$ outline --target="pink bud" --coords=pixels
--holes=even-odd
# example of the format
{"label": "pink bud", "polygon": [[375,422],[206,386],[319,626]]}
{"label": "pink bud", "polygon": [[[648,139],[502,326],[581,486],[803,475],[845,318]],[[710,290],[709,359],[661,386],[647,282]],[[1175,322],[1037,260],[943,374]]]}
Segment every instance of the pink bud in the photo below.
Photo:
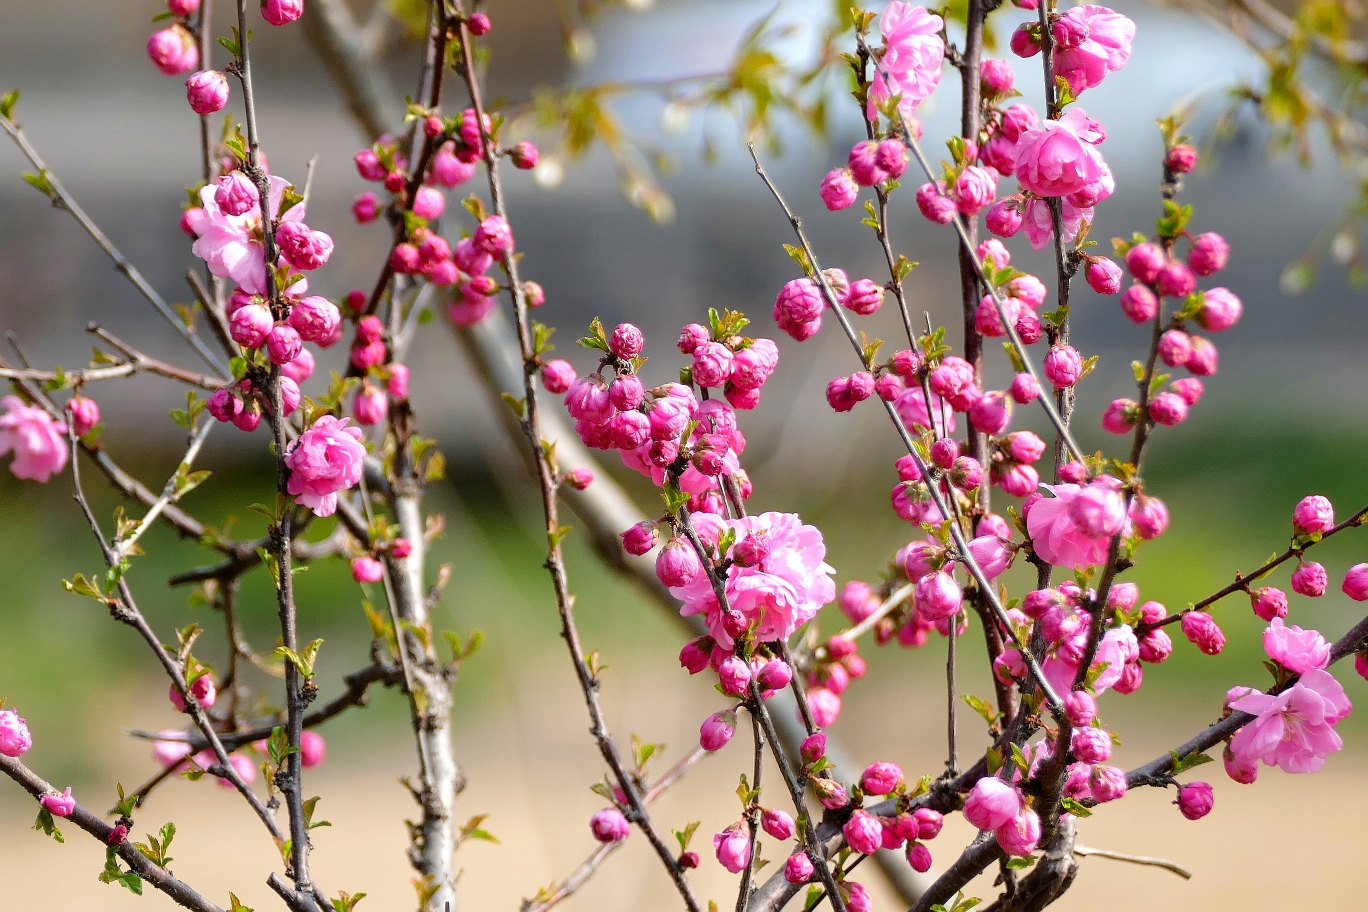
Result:
{"label": "pink bud", "polygon": [[1192,353],[1192,337],[1178,329],[1169,329],[1161,335],[1158,345],[1158,355],[1169,367],[1177,367],[1185,365]]}
{"label": "pink bud", "polygon": [[304,7],[304,0],[261,0],[261,9],[262,17],[269,23],[275,26],[281,26],[297,20],[303,15]]}
{"label": "pink bud", "polygon": [[1023,799],[1016,787],[1000,779],[991,776],[977,780],[967,797],[963,811],[965,819],[972,825],[981,830],[995,830],[1018,815],[1023,807]]}
{"label": "pink bud", "polygon": [[1222,236],[1213,232],[1207,232],[1192,239],[1188,255],[1189,266],[1197,275],[1210,276],[1224,268],[1229,257],[1229,245]]}
{"label": "pink bud", "polygon": [[1183,614],[1181,625],[1184,635],[1205,654],[1214,656],[1221,652],[1225,644],[1225,636],[1210,615],[1203,611],[1189,611]]}
{"label": "pink bud", "polygon": [[995,830],[995,836],[1000,846],[1009,856],[1028,856],[1038,847],[1041,836],[1041,825],[1037,813],[1029,808],[1023,808],[1018,814]]}
{"label": "pink bud", "polygon": [[178,23],[168,28],[156,32],[149,36],[146,47],[149,57],[160,72],[169,76],[190,72],[198,65],[199,59],[198,48],[193,35],[184,25]]}
{"label": "pink bud", "polygon": [[1163,501],[1151,496],[1140,494],[1133,497],[1128,514],[1135,532],[1142,540],[1149,540],[1158,537],[1166,528],[1169,522],[1169,513]]}
{"label": "pink bud", "polygon": [[[190,692],[200,706],[205,709],[211,708],[217,700],[217,689],[211,674],[205,673],[196,678],[190,686]],[[179,712],[185,712],[187,704],[180,690],[174,683],[168,691],[168,697]]]}
{"label": "pink bud", "polygon": [[550,393],[558,395],[567,391],[576,378],[575,368],[567,361],[562,359],[553,359],[544,364],[541,372],[541,376],[544,388]]}
{"label": "pink bud", "polygon": [[513,250],[513,240],[511,228],[506,220],[502,216],[492,215],[483,220],[478,227],[474,236],[474,242],[478,248],[491,256],[496,257]]}
{"label": "pink bud", "polygon": [[719,750],[729,742],[735,732],[736,718],[734,712],[726,711],[714,713],[704,720],[700,730],[700,744],[705,751],[714,752]]}
{"label": "pink bud", "polygon": [[842,828],[842,832],[847,842],[854,851],[864,854],[873,854],[881,847],[882,835],[882,825],[878,819],[862,809],[854,812],[851,817]]}
{"label": "pink bud", "polygon": [[510,153],[510,159],[516,168],[523,170],[533,170],[539,162],[539,153],[537,148],[532,142],[524,141],[514,146]]}
{"label": "pink bud", "polygon": [[1217,372],[1218,364],[1218,352],[1216,346],[1207,339],[1194,335],[1191,339],[1192,352],[1184,365],[1190,373],[1200,376],[1208,376],[1213,375]]}
{"label": "pink bud", "polygon": [[1012,402],[1005,391],[994,391],[985,394],[976,401],[969,411],[969,417],[976,428],[983,433],[991,435],[1001,434],[1011,422]]}
{"label": "pink bud", "polygon": [[689,642],[682,649],[679,656],[681,666],[687,669],[691,675],[696,674],[708,667],[711,651],[715,644],[711,637],[703,636]]}
{"label": "pink bud", "polygon": [[985,216],[985,224],[989,231],[998,236],[1009,238],[1015,236],[1020,230],[1024,217],[1017,207],[1017,203],[1012,199],[1004,199],[996,202],[989,208]]}
{"label": "pink bud", "polygon": [[761,825],[765,832],[776,839],[785,840],[792,839],[796,831],[795,823],[791,815],[781,810],[775,809],[765,809],[761,818]]}
{"label": "pink bud", "polygon": [[407,558],[412,552],[412,545],[406,538],[396,538],[391,544],[389,549],[390,553],[395,559],[400,560]]}
{"label": "pink bud", "polygon": [[1164,163],[1167,168],[1176,174],[1189,173],[1196,165],[1198,155],[1197,151],[1193,146],[1185,144],[1172,146],[1166,153]]}
{"label": "pink bud", "polygon": [[933,861],[930,851],[926,846],[918,842],[912,842],[907,846],[906,855],[909,865],[919,873],[925,873],[931,869]]}
{"label": "pink bud", "polygon": [[1194,406],[1200,399],[1204,390],[1202,382],[1195,378],[1181,378],[1171,382],[1170,387],[1172,391],[1180,396],[1188,406]]}
{"label": "pink bud", "polygon": [[1296,506],[1293,513],[1293,529],[1297,535],[1306,535],[1329,532],[1335,526],[1333,504],[1322,495],[1311,495],[1302,499]]}
{"label": "pink bud", "polygon": [[606,808],[599,811],[592,816],[590,823],[591,832],[596,840],[601,843],[610,844],[624,840],[630,834],[630,826],[624,815],[616,808]]}
{"label": "pink bud", "polygon": [[644,349],[644,336],[639,328],[629,323],[623,323],[616,326],[609,340],[609,347],[613,354],[624,360],[630,360],[639,356]]}
{"label": "pink bud", "polygon": [[123,845],[126,841],[129,831],[126,825],[120,823],[112,827],[107,839],[108,844],[112,846],[118,846]]}
{"label": "pink bud", "polygon": [[1155,287],[1159,294],[1166,297],[1185,298],[1195,290],[1196,284],[1195,277],[1190,269],[1183,263],[1176,261],[1172,261],[1165,264],[1158,274],[1155,280]]}
{"label": "pink bud", "polygon": [[990,94],[1005,94],[1013,88],[1014,78],[1012,67],[1007,61],[996,59],[986,59],[980,62],[980,78],[983,89]]}
{"label": "pink bud", "polygon": [[230,334],[233,340],[247,348],[257,348],[264,342],[274,326],[274,321],[269,310],[264,305],[250,304],[238,309],[230,320]]}
{"label": "pink bud", "polygon": [[1158,299],[1146,286],[1139,284],[1132,284],[1122,295],[1120,299],[1120,305],[1123,312],[1130,320],[1136,323],[1145,323],[1152,319],[1158,311]]}
{"label": "pink bud", "polygon": [[1009,392],[1014,402],[1023,405],[1027,404],[1038,398],[1041,394],[1040,385],[1030,373],[1021,373],[1014,376]]}
{"label": "pink bud", "polygon": [[[1281,590],[1275,587],[1261,587],[1250,591],[1251,605],[1252,609],[1257,616],[1266,621],[1270,621],[1275,618],[1282,618],[1286,616],[1288,611],[1288,600],[1286,594]],[[1348,590],[1350,575],[1346,575],[1345,592],[1355,598]],[[1364,567],[1368,572],[1368,565],[1358,565]],[[1354,568],[1350,568],[1350,574],[1354,573]],[[1368,590],[1365,590],[1365,596],[1368,596]]]}
{"label": "pink bud", "polygon": [[1028,23],[1021,23],[1012,34],[1010,40],[1010,48],[1013,53],[1022,58],[1031,58],[1041,51],[1041,46],[1038,38],[1033,34]]}
{"label": "pink bud", "polygon": [[885,795],[894,791],[902,780],[902,771],[896,764],[884,762],[869,765],[862,774],[860,782],[862,790],[868,795]]}
{"label": "pink bud", "polygon": [[1120,289],[1122,274],[1120,267],[1113,261],[1105,257],[1097,257],[1089,261],[1086,272],[1086,279],[1089,285],[1095,292],[1105,295],[1116,294]]}
{"label": "pink bud", "polygon": [[935,223],[945,225],[953,221],[957,210],[955,201],[944,193],[943,188],[934,183],[927,182],[919,187],[915,197],[920,211],[929,220]]}
{"label": "pink bud", "polygon": [[366,381],[357,391],[353,400],[353,413],[358,424],[364,426],[374,426],[384,421],[388,413],[388,401],[384,391]]}
{"label": "pink bud", "polygon": [[483,13],[473,13],[467,20],[467,27],[471,34],[477,36],[482,36],[488,33],[491,28],[491,22],[489,16]]}
{"label": "pink bud", "polygon": [[1112,745],[1110,737],[1105,730],[1093,727],[1083,727],[1074,729],[1071,739],[1071,751],[1078,760],[1088,763],[1097,763],[1104,762],[1110,758]]}
{"label": "pink bud", "polygon": [[1126,254],[1125,259],[1127,268],[1133,277],[1139,282],[1146,285],[1154,284],[1160,272],[1164,267],[1166,259],[1163,249],[1152,243],[1146,242],[1132,247]]}
{"label": "pink bud", "polygon": [[1242,304],[1239,298],[1223,286],[1206,290],[1202,297],[1202,305],[1196,316],[1198,324],[1208,331],[1216,332],[1228,329],[1236,324],[1242,315]]}
{"label": "pink bud", "polygon": [[871,186],[882,183],[889,178],[889,174],[882,166],[879,159],[879,142],[868,140],[855,144],[850,151],[848,158],[848,165],[851,175],[856,183],[861,186]]}
{"label": "pink bud", "polygon": [[[470,179],[475,173],[477,166],[472,162],[463,162],[455,156],[453,143],[447,141],[438,151],[434,157],[430,169],[430,179],[434,184],[451,189]],[[380,180],[385,176],[381,173],[380,177],[371,179]]]}
{"label": "pink bud", "polygon": [[792,669],[783,659],[772,659],[763,666],[756,677],[763,690],[776,691],[788,686],[792,678]]}
{"label": "pink bud", "polygon": [[384,574],[384,568],[381,562],[370,556],[363,556],[354,559],[351,563],[351,571],[354,580],[359,583],[375,583],[380,581]]}
{"label": "pink bud", "polygon": [[789,856],[784,865],[783,874],[786,881],[791,884],[798,885],[804,884],[810,881],[814,872],[813,863],[803,850]]}
{"label": "pink bud", "polygon": [[1134,426],[1138,418],[1138,406],[1134,401],[1127,399],[1113,400],[1104,413],[1102,423],[1104,429],[1113,434],[1124,434],[1129,432]]}
{"label": "pink bud", "polygon": [[1325,594],[1328,584],[1328,577],[1324,566],[1317,562],[1311,561],[1306,561],[1299,564],[1298,568],[1292,573],[1291,580],[1292,589],[1299,594],[1309,597],[1319,597]]}
{"label": "pink bud", "polygon": [[180,18],[186,18],[193,14],[200,7],[200,0],[168,0],[167,5],[169,11]]}
{"label": "pink bud", "polygon": [[277,365],[282,365],[292,361],[299,356],[302,349],[302,342],[299,332],[287,323],[278,323],[271,330],[266,339],[266,346],[271,362]]}
{"label": "pink bud", "polygon": [[666,544],[657,557],[656,564],[656,573],[662,584],[668,587],[674,587],[686,585],[702,572],[702,567],[698,557],[691,544],[682,538],[674,537]]}
{"label": "pink bud", "polygon": [[77,394],[68,401],[65,408],[70,420],[72,430],[77,437],[82,437],[98,424],[100,419],[100,410],[98,404],[90,398]]}
{"label": "pink bud", "polygon": [[589,468],[580,467],[572,470],[564,476],[565,483],[574,490],[582,491],[588,488],[592,483],[594,479],[594,474]]}
{"label": "pink bud", "polygon": [[1089,726],[1096,716],[1096,704],[1094,698],[1085,691],[1072,691],[1064,698],[1065,710],[1071,724],[1080,728]]}
{"label": "pink bud", "polygon": [[41,806],[51,814],[56,817],[66,818],[73,812],[76,806],[76,802],[72,795],[72,787],[67,787],[61,795],[55,793],[44,795],[40,800]]}
{"label": "pink bud", "polygon": [[378,199],[373,192],[367,191],[357,195],[352,205],[353,215],[358,224],[367,224],[377,219],[380,209]]}
{"label": "pink bud", "polygon": [[805,764],[811,764],[825,755],[826,735],[819,732],[808,736],[801,744],[800,753]]}
{"label": "pink bud", "polygon": [[213,114],[221,110],[226,106],[229,96],[229,84],[223,73],[215,70],[203,70],[192,74],[186,81],[187,98],[190,106],[195,113],[203,116]]}
{"label": "pink bud", "polygon": [[[815,725],[822,728],[828,727],[835,722],[839,715],[841,708],[841,700],[839,696],[827,688],[815,687],[809,689],[807,696],[808,707]],[[837,807],[845,805],[844,790],[841,790],[841,800]],[[829,806],[824,802],[824,806]]]}
{"label": "pink bud", "polygon": [[1155,396],[1149,404],[1148,410],[1151,419],[1157,424],[1164,426],[1174,426],[1186,419],[1188,408],[1187,403],[1177,394],[1170,392],[1164,392]]}
{"label": "pink bud", "polygon": [[0,710],[0,755],[11,758],[18,758],[32,748],[32,738],[26,722],[13,710]]}
{"label": "pink bud", "polygon": [[419,188],[415,194],[411,209],[413,214],[428,221],[432,221],[440,217],[445,211],[446,200],[442,192],[431,187],[424,186]]}
{"label": "pink bud", "polygon": [[961,589],[950,574],[943,571],[937,571],[924,575],[917,583],[915,589],[915,603],[918,611],[932,619],[950,617],[959,611],[962,598]]}
{"label": "pink bud", "polygon": [[829,211],[837,211],[845,209],[852,205],[857,198],[859,188],[848,169],[843,168],[830,171],[823,180],[820,187],[819,194],[824,204]]}
{"label": "pink bud", "polygon": [[1368,563],[1361,563],[1353,566],[1347,571],[1340,590],[1356,601],[1363,601],[1368,600]]}
{"label": "pink bud", "polygon": [[1082,359],[1076,349],[1068,345],[1056,345],[1044,358],[1044,374],[1057,389],[1072,387],[1080,378],[1082,373]]}

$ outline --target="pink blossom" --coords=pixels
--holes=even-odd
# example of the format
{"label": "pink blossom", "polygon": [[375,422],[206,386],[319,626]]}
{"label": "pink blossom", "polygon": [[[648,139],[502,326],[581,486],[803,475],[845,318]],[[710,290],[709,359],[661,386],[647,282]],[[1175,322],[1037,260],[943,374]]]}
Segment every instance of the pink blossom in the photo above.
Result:
{"label": "pink blossom", "polygon": [[[196,678],[190,686],[190,693],[201,708],[210,708],[215,704],[217,697],[217,690],[212,675],[205,673]],[[186,712],[187,704],[181,691],[174,683],[169,689],[168,696],[170,701],[175,707],[178,712]]]}
{"label": "pink blossom", "polygon": [[1058,389],[1071,387],[1082,377],[1083,361],[1077,350],[1068,345],[1055,345],[1044,358],[1043,367],[1047,379]]}
{"label": "pink blossom", "polygon": [[1086,5],[1067,10],[1054,25],[1054,33],[1057,43],[1054,60],[1054,73],[1066,80],[1075,96],[1100,84],[1107,75],[1123,68],[1128,61],[1136,25],[1126,17],[1102,6]]}
{"label": "pink blossom", "polygon": [[751,852],[750,841],[745,823],[740,821],[713,836],[713,843],[718,861],[731,873],[739,873],[749,865]]}
{"label": "pink blossom", "polygon": [[1212,275],[1225,267],[1229,254],[1229,245],[1221,235],[1213,232],[1207,232],[1196,237],[1191,240],[1188,256],[1188,263],[1193,272],[1202,276]]}
{"label": "pink blossom", "polygon": [[1078,726],[1089,726],[1096,716],[1096,704],[1094,698],[1084,691],[1070,691],[1065,698],[1065,710],[1071,724]]}
{"label": "pink blossom", "polygon": [[1271,621],[1275,618],[1281,618],[1286,616],[1288,609],[1288,600],[1286,594],[1281,590],[1275,587],[1260,587],[1250,591],[1251,605],[1252,609],[1257,616],[1266,621]]}
{"label": "pink blossom", "polygon": [[[191,252],[205,261],[213,275],[234,280],[247,294],[264,294],[267,289],[260,206],[237,216],[232,216],[221,209],[216,199],[216,186],[210,185],[199,191],[203,215],[191,221],[190,226],[197,236]],[[300,202],[282,214],[279,209],[288,180],[272,175],[269,179],[268,207],[273,219],[279,218],[283,226],[302,221],[305,216],[305,206]],[[307,239],[314,240],[313,235],[328,237],[320,232],[311,232]],[[330,253],[332,241],[328,238],[327,247]],[[285,232],[288,238],[294,229]]]}
{"label": "pink blossom", "polygon": [[[1033,249],[1041,250],[1048,246],[1053,236],[1053,217],[1047,201],[1043,199],[1031,199],[1027,202],[1023,215],[1023,225]],[[1074,240],[1085,221],[1092,222],[1093,210],[1089,207],[1079,207],[1068,197],[1064,197],[1061,207],[1063,239],[1066,243]]]}
{"label": "pink blossom", "polygon": [[1298,626],[1286,626],[1280,618],[1274,617],[1263,635],[1264,648],[1270,658],[1296,674],[1303,674],[1312,669],[1325,669],[1330,659],[1330,645],[1316,630],[1304,630]]}
{"label": "pink blossom", "polygon": [[968,165],[963,171],[955,184],[953,195],[957,207],[961,213],[968,215],[976,214],[991,203],[996,193],[997,182],[995,172],[975,165]]}
{"label": "pink blossom", "polygon": [[810,881],[814,872],[814,867],[811,860],[803,850],[789,856],[784,865],[783,874],[786,881],[791,884],[800,885]]}
{"label": "pink blossom", "polygon": [[1015,153],[1016,176],[1024,188],[1042,197],[1065,196],[1074,193],[1099,180],[1103,172],[1103,159],[1092,144],[1079,135],[1080,124],[1087,116],[1079,109],[1072,109],[1070,114],[1058,121],[1045,121],[1043,126],[1024,131],[1018,141]]}
{"label": "pink blossom", "polygon": [[287,490],[302,505],[307,507],[320,517],[331,516],[336,510],[338,493],[352,487],[360,480],[365,452],[359,428],[348,427],[348,419],[338,419],[330,415],[323,415],[302,434],[286,455],[285,462],[291,472]]}
{"label": "pink blossom", "polygon": [[1002,199],[993,204],[985,217],[985,224],[989,231],[1000,237],[1012,237],[1020,230],[1023,219],[1021,211],[1019,198]]}
{"label": "pink blossom", "polygon": [[1242,315],[1242,303],[1236,295],[1224,287],[1216,287],[1205,291],[1202,296],[1202,305],[1196,316],[1197,322],[1205,329],[1212,332],[1224,331],[1235,325]]}
{"label": "pink blossom", "polygon": [[1329,755],[1341,749],[1342,741],[1334,729],[1335,724],[1348,715],[1352,707],[1336,679],[1326,671],[1312,668],[1289,689],[1278,695],[1250,693],[1232,702],[1231,708],[1257,717],[1238,731],[1229,744],[1236,764],[1250,765],[1257,760],[1293,773],[1318,772]]}
{"label": "pink blossom", "polygon": [[[787,637],[817,614],[817,609],[835,600],[834,570],[825,563],[825,547],[819,529],[803,523],[797,515],[769,512],[733,520],[701,516],[693,518],[701,536],[716,541],[725,527],[735,531],[737,542],[752,536],[763,536],[769,543],[769,553],[752,567],[731,566],[727,571],[726,590],[730,606],[757,627],[756,637],[763,642]],[[724,648],[732,648],[733,639],[724,628],[722,613],[706,574],[699,573],[691,578],[666,584],[674,587],[671,593],[682,600],[681,616],[703,614],[714,639]]]}
{"label": "pink blossom", "polygon": [[963,811],[965,819],[980,830],[995,830],[1021,813],[1024,803],[1021,793],[1016,787],[1000,779],[990,776],[977,780],[966,799]]}
{"label": "pink blossom", "polygon": [[1098,765],[1093,767],[1089,779],[1089,786],[1092,795],[1100,804],[1123,797],[1128,789],[1128,783],[1125,771],[1115,767]]}
{"label": "pink blossom", "polygon": [[100,420],[100,410],[98,405],[94,400],[82,395],[77,394],[66,403],[65,410],[69,418],[72,431],[79,437],[83,436],[98,424]]}
{"label": "pink blossom", "polygon": [[276,242],[282,258],[294,268],[304,271],[316,269],[326,263],[330,257],[334,246],[331,237],[323,232],[310,229],[299,220],[282,221],[276,233]]}
{"label": "pink blossom", "polygon": [[1197,150],[1189,144],[1178,144],[1167,150],[1164,161],[1165,167],[1177,174],[1188,173],[1196,166],[1198,155]]}
{"label": "pink blossom", "polygon": [[879,29],[884,41],[884,49],[870,86],[866,116],[872,119],[879,115],[878,106],[900,95],[899,109],[904,119],[910,120],[922,102],[932,94],[940,83],[945,47],[940,35],[944,25],[940,17],[929,13],[925,8],[897,0],[892,0],[880,16]]}
{"label": "pink blossom", "polygon": [[[1075,484],[1043,485],[1055,497],[1038,500],[1026,514],[1027,525],[1036,553],[1052,565],[1075,568],[1101,564],[1106,560],[1111,534],[1094,535],[1089,532],[1113,528],[1113,518],[1109,509],[1102,509],[1086,500],[1078,509],[1078,514],[1088,519],[1095,516],[1097,522],[1081,528],[1071,506],[1085,489]],[[1098,496],[1094,492],[1089,498]]]}
{"label": "pink blossom", "polygon": [[1184,635],[1206,655],[1218,655],[1222,650],[1226,641],[1223,633],[1209,613],[1202,611],[1194,610],[1183,613],[1181,625]]}
{"label": "pink blossom", "polygon": [[502,216],[492,215],[484,219],[477,229],[473,239],[477,248],[490,256],[497,257],[513,250],[514,244],[511,228],[506,220]]}
{"label": "pink blossom", "polygon": [[0,710],[0,755],[11,758],[18,758],[32,748],[32,737],[25,721],[13,710]]}
{"label": "pink blossom", "polygon": [[785,840],[793,838],[796,830],[795,822],[789,813],[777,809],[765,809],[762,814],[761,825],[765,832],[776,839]]}
{"label": "pink blossom", "polygon": [[937,224],[946,225],[954,220],[957,209],[955,200],[947,194],[943,185],[939,182],[928,182],[921,185],[916,192],[915,197],[919,210],[927,219]]}
{"label": "pink blossom", "polygon": [[0,399],[0,403],[7,411],[0,419],[0,458],[13,450],[14,458],[10,466],[11,472],[18,478],[46,483],[53,475],[61,472],[67,463],[68,453],[65,437],[66,425],[54,419],[40,407],[26,405],[18,396],[8,395]]}

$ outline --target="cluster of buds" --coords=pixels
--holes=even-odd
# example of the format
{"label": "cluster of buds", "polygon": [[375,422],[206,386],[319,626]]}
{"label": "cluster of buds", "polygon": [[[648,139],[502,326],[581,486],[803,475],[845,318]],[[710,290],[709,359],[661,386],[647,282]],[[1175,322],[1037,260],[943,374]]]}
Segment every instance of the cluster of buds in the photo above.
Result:
{"label": "cluster of buds", "polygon": [[352,409],[358,424],[368,426],[382,423],[388,415],[391,400],[397,403],[408,401],[410,370],[402,363],[389,361],[390,353],[385,339],[383,323],[373,313],[361,316],[365,303],[364,293],[355,289],[347,297],[348,313],[356,319],[355,332],[349,352],[349,361],[352,367],[362,375],[362,382],[354,394]]}
{"label": "cluster of buds", "polygon": [[[773,310],[773,316],[780,329],[801,343],[820,331],[822,315],[827,306],[821,286],[814,278],[805,277],[787,282],[777,296]],[[840,305],[857,314],[866,315],[875,313],[882,304],[885,288],[870,279],[859,279],[851,282],[844,271],[836,268],[823,270],[823,277]],[[860,398],[866,398],[872,390],[872,386]]]}

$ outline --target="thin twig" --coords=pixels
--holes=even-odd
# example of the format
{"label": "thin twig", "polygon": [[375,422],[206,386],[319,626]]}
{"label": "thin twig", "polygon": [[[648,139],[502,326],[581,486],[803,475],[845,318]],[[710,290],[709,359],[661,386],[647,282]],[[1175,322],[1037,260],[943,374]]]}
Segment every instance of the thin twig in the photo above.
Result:
{"label": "thin twig", "polygon": [[1076,845],[1073,850],[1076,855],[1087,857],[1092,856],[1143,865],[1159,867],[1170,871],[1186,880],[1191,880],[1192,872],[1173,861],[1158,857],[1137,855]]}
{"label": "thin twig", "polygon": [[172,476],[168,479],[161,496],[151,507],[131,533],[127,537],[115,540],[113,550],[117,560],[124,559],[142,536],[156,521],[165,508],[179,500],[183,490],[182,486],[209,433],[217,422],[212,420],[205,420],[192,435],[190,444]]}

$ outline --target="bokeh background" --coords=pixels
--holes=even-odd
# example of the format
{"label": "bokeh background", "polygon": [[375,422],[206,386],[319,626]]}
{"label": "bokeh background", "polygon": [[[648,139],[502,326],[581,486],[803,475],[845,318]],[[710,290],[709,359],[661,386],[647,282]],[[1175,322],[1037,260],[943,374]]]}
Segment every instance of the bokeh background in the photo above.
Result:
{"label": "bokeh background", "polygon": [[[1267,133],[1247,114],[1184,189],[1200,230],[1219,230],[1234,246],[1225,281],[1246,302],[1245,320],[1220,338],[1221,368],[1187,425],[1158,434],[1145,475],[1174,520],[1133,572],[1144,596],[1176,607],[1199,599],[1286,544],[1291,506],[1306,493],[1328,494],[1344,516],[1364,503],[1365,297],[1330,266],[1303,296],[1285,297],[1278,277],[1340,211],[1353,181],[1321,149],[1312,168],[1269,153]],[[592,848],[584,821],[602,803],[587,787],[600,774],[541,564],[539,503],[453,338],[439,319],[416,342],[413,400],[425,433],[437,438],[451,466],[427,502],[448,521],[431,563],[452,563],[455,579],[436,615],[439,628],[484,631],[487,645],[461,672],[455,737],[471,782],[459,805],[503,840],[462,850],[470,908],[507,908],[569,870]],[[659,96],[626,96],[616,108],[634,134],[672,154],[678,167],[661,180],[673,200],[673,220],[658,225],[618,197],[613,163],[601,151],[571,165],[556,187],[513,173],[509,201],[526,273],[548,289],[542,318],[571,340],[592,317],[644,327],[657,380],[675,371],[677,329],[713,307],[746,310],[771,337],[770,302],[794,269],[779,245],[790,238],[724,112],[707,117],[717,156],[704,162],[702,117],[665,132]],[[141,52],[157,3],[0,3],[0,89],[21,88],[20,119],[54,171],[167,298],[188,301],[189,244],[175,226],[186,186],[199,179],[197,128],[178,81],[159,76]],[[96,808],[155,772],[146,747],[123,732],[178,724],[161,679],[130,632],[57,583],[100,562],[72,501],[69,473],[42,487],[0,476],[0,694],[27,716],[36,739],[31,765]],[[1195,774],[1217,783],[1216,813],[1192,824],[1158,790],[1137,794],[1083,823],[1081,844],[1177,859],[1196,873],[1189,883],[1164,872],[1090,858],[1060,909],[1273,908],[1355,896],[1368,728],[1360,711],[1341,724],[1347,747],[1315,778],[1265,770],[1255,786],[1234,786],[1214,765]],[[839,581],[875,578],[909,533],[886,506],[897,448],[877,407],[834,416],[821,397],[826,380],[852,370],[847,344],[831,330],[800,347],[781,337],[782,362],[760,408],[745,419],[756,508],[795,511],[824,530]],[[90,354],[84,323],[95,320],[154,355],[193,365],[175,338],[69,218],[18,179],[27,163],[7,144],[0,147],[0,321],[35,363],[82,366]],[[569,63],[553,0],[494,0],[493,92],[518,101],[539,85],[665,79],[724,68],[744,30],[773,7],[769,0],[676,0],[609,8],[590,23],[597,53]],[[1189,14],[1134,2],[1115,4],[1139,24],[1132,63],[1083,102],[1105,125],[1118,194],[1100,209],[1095,239],[1153,230],[1162,143],[1153,122],[1185,98],[1205,100],[1191,132],[1207,136],[1232,86],[1260,75],[1262,63],[1230,35]],[[331,757],[312,777],[332,829],[316,831],[318,877],[331,889],[368,892],[365,908],[411,908],[403,819],[415,810],[399,779],[415,769],[401,699],[386,692],[327,726]],[[296,178],[318,156],[309,222],[334,234],[338,251],[313,287],[333,297],[370,283],[386,252],[383,228],[355,226],[347,207],[363,186],[349,162],[361,136],[299,30],[260,27],[255,47],[262,134],[274,171]],[[631,586],[604,572],[572,532],[569,567],[585,640],[609,664],[603,693],[615,734],[668,742],[667,763],[690,747],[717,694],[675,667],[682,629]],[[1226,686],[1262,683],[1260,624],[1237,597],[1217,611],[1230,645],[1213,659],[1182,643],[1136,696],[1107,698],[1103,718],[1124,737],[1117,761],[1129,767],[1161,753],[1216,716]],[[835,730],[861,763],[889,758],[915,776],[943,766],[943,641],[921,651],[869,648],[870,676],[853,687]],[[223,903],[229,889],[258,909],[276,902],[263,883],[274,852],[244,806],[212,784],[170,781],[138,815],[139,831],[177,821],[176,872]],[[166,905],[96,882],[102,853],[79,833],[62,846],[27,830],[34,808],[12,785],[0,784],[0,909]],[[815,194],[818,180],[862,133],[856,114],[834,88],[831,132],[823,139],[780,119],[783,150],[769,168],[802,215],[825,264],[877,278],[883,260],[855,209],[828,215]],[[156,489],[174,468],[184,436],[166,415],[184,399],[169,381],[139,380],[98,389],[111,454]],[[1074,343],[1102,360],[1082,389],[1077,434],[1087,447],[1106,445],[1095,416],[1132,386],[1129,364],[1148,334],[1078,283]],[[320,671],[325,698],[367,655],[361,594],[340,561],[310,568],[299,589],[304,636],[325,638]],[[201,464],[216,473],[184,506],[245,536],[261,525],[244,505],[270,497],[265,435],[217,432]],[[958,326],[953,237],[918,216],[908,195],[892,216],[897,249],[923,264],[908,280],[915,308]],[[215,618],[164,579],[213,555],[157,529],[129,575],[144,611],[162,631]],[[730,787],[750,758],[736,747],[710,759],[658,805],[657,818],[675,827],[700,818],[702,841],[737,817]],[[662,909],[673,902],[646,851],[634,839],[566,909]],[[1320,601],[1293,596],[1292,621],[1337,636],[1361,614],[1335,587]],[[829,3],[782,0],[774,20],[795,25],[781,48],[797,62],[810,53]],[[268,652],[276,632],[270,592],[260,571],[244,586],[244,614],[251,642]],[[948,73],[942,95],[924,109],[928,149],[956,128],[956,90]],[[1363,536],[1348,532],[1317,551],[1333,579],[1368,554]],[[733,882],[708,859],[698,877],[703,893],[728,904]],[[931,847],[943,865],[969,835],[957,819]],[[988,694],[985,664],[969,645],[964,689]],[[1014,61],[1028,100],[1039,94],[1037,62]],[[896,339],[895,315],[884,311],[860,327]],[[415,83],[414,67],[400,54],[390,73],[401,90]],[[961,742],[980,743],[982,723],[962,709]],[[1050,273],[1022,240],[1012,245],[1020,266]],[[109,517],[118,500],[92,479],[98,515]],[[1356,704],[1368,689],[1346,666],[1339,675]],[[655,495],[612,465],[643,505]],[[1045,430],[1034,410],[1018,409],[1017,426]],[[997,20],[1002,37],[1025,13],[1009,9]],[[989,383],[1005,381],[1009,367],[996,357]],[[320,376],[346,356],[336,350],[320,360]],[[198,651],[218,659],[212,631]],[[559,354],[590,365],[564,340]]]}

